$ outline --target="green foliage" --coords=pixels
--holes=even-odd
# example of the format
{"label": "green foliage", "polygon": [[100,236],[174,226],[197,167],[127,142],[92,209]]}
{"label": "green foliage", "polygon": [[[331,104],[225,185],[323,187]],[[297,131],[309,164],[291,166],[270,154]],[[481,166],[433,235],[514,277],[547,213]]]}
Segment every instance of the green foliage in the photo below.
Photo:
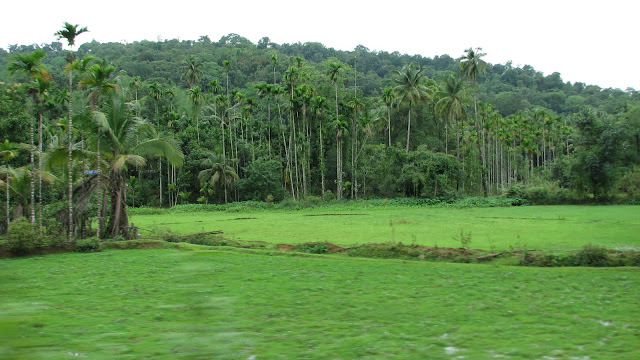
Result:
{"label": "green foliage", "polygon": [[312,243],[307,243],[299,244],[293,248],[297,251],[308,253],[317,254],[323,254],[328,252],[328,245],[325,243],[310,242]]}
{"label": "green foliage", "polygon": [[42,238],[37,225],[31,224],[26,218],[22,217],[10,223],[8,235],[5,235],[7,249],[12,255],[17,256],[29,255],[35,252],[41,245]]}
{"label": "green foliage", "polygon": [[282,186],[281,159],[269,159],[262,157],[251,162],[243,168],[244,175],[238,182],[238,188],[246,200],[261,201],[266,201],[268,196],[271,196],[271,202],[282,200],[285,196],[285,192]]}
{"label": "green foliage", "polygon": [[627,197],[628,200],[640,201],[640,168],[634,168],[633,170],[625,174],[618,182],[618,190]]}
{"label": "green foliage", "polygon": [[99,238],[95,237],[92,237],[84,239],[78,240],[75,245],[74,251],[83,253],[98,252],[102,251],[102,242]]}
{"label": "green foliage", "polygon": [[600,267],[613,265],[612,260],[609,256],[606,249],[595,245],[587,244],[580,250],[575,254],[575,265],[580,266]]}
{"label": "green foliage", "polygon": [[627,264],[634,265],[637,254],[630,254],[620,253],[619,259],[615,259],[609,256],[608,250],[598,246],[587,244],[577,251],[565,253],[559,253],[539,251],[535,252],[525,251],[522,259],[520,263],[527,266],[552,267],[569,266],[602,267],[621,266]]}

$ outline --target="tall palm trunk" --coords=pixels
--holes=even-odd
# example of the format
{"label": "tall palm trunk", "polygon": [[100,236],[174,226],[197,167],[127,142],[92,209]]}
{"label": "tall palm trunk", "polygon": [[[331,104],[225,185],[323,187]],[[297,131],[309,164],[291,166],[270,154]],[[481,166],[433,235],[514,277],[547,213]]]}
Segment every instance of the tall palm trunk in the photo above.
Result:
{"label": "tall palm trunk", "polygon": [[103,197],[99,195],[102,188],[102,184],[101,161],[101,151],[100,144],[101,130],[99,127],[98,131],[97,142],[97,167],[96,167],[98,179],[98,184],[97,188],[100,200],[97,210],[97,224],[96,237],[100,238],[102,231],[102,205]]}
{"label": "tall palm trunk", "polygon": [[409,150],[410,135],[411,125],[411,108],[412,103],[410,100],[409,103],[408,121],[407,136],[406,151],[408,154]]}
{"label": "tall palm trunk", "polygon": [[322,197],[324,201],[325,193],[325,161],[324,156],[323,141],[322,122],[322,118],[320,115],[319,120],[319,142],[320,152],[319,157],[320,157],[321,183]]}
{"label": "tall palm trunk", "polygon": [[73,216],[73,170],[73,142],[72,119],[73,110],[72,106],[73,90],[73,81],[72,74],[73,72],[71,63],[70,62],[69,73],[69,93],[68,116],[68,238],[70,242],[75,242]]}
{"label": "tall palm trunk", "polygon": [[[34,175],[35,169],[35,139],[34,141],[35,133],[35,120],[33,114],[33,104],[29,105],[30,121],[30,171],[30,220],[31,224],[35,224],[35,179]],[[34,97],[34,103],[35,101],[35,95]]]}
{"label": "tall palm trunk", "polygon": [[39,145],[38,152],[39,153],[38,160],[38,190],[39,194],[38,196],[40,204],[39,209],[39,223],[40,235],[42,235],[43,225],[43,211],[42,188],[42,167],[43,135],[43,118],[41,110],[39,113]]}
{"label": "tall palm trunk", "polygon": [[7,163],[6,174],[6,183],[5,181],[6,187],[6,230],[7,234],[9,233],[10,217],[10,193],[9,189],[10,189],[9,165]]}

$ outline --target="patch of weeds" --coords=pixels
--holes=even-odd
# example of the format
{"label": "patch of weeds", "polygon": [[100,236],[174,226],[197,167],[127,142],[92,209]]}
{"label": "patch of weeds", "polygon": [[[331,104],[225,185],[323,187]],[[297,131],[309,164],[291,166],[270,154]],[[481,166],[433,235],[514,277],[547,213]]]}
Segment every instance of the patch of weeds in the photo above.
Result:
{"label": "patch of weeds", "polygon": [[575,254],[575,265],[580,266],[600,267],[607,266],[611,266],[612,262],[608,254],[606,249],[593,245],[589,244],[585,246]]}
{"label": "patch of weeds", "polygon": [[326,243],[322,243],[313,242],[309,243],[306,243],[300,244],[294,247],[295,250],[301,252],[316,254],[324,254],[328,252],[328,247]]}
{"label": "patch of weeds", "polygon": [[74,251],[79,252],[87,253],[94,252],[98,252],[102,251],[102,244],[101,240],[96,237],[90,237],[82,240],[78,240],[75,245]]}
{"label": "patch of weeds", "polygon": [[453,237],[453,239],[460,242],[462,248],[468,248],[468,247],[472,240],[471,232],[465,233],[463,229],[460,229],[460,234]]}

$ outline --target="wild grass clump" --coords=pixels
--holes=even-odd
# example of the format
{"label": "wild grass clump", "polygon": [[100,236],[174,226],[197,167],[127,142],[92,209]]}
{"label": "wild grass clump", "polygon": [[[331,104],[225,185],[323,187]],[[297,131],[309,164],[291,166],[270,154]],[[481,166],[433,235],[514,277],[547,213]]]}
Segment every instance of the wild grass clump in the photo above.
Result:
{"label": "wild grass clump", "polygon": [[74,251],[79,252],[85,253],[98,252],[102,251],[102,241],[96,237],[90,237],[82,240],[78,240],[75,245]]}
{"label": "wild grass clump", "polygon": [[520,264],[527,266],[552,267],[574,266],[581,267],[606,267],[629,266],[636,266],[640,265],[640,253],[631,251],[613,251],[594,245],[588,244],[578,251],[570,252],[562,252],[524,251]]}

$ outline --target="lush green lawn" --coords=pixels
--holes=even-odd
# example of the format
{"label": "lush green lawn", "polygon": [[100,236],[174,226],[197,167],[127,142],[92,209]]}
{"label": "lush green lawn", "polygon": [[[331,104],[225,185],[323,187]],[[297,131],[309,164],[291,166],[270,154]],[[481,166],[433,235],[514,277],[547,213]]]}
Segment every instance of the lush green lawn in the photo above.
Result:
{"label": "lush green lawn", "polygon": [[224,237],[236,240],[258,240],[273,243],[299,243],[313,241],[327,241],[342,245],[349,245],[375,242],[396,241],[432,246],[460,246],[460,242],[454,238],[459,236],[461,231],[472,234],[470,247],[485,249],[527,248],[532,249],[567,250],[579,249],[588,243],[619,250],[640,250],[640,206],[535,206],[457,209],[436,207],[369,207],[356,210],[346,206],[289,211],[278,210],[268,211],[253,211],[240,213],[220,212],[176,213],[161,215],[136,215],[130,220],[143,229],[169,229],[182,234],[218,230],[224,231]]}
{"label": "lush green lawn", "polygon": [[636,268],[531,268],[364,259],[337,256],[311,257],[267,256],[220,249],[203,251],[149,250],[113,250],[91,254],[66,254],[0,260],[0,357],[6,359],[63,359],[77,356],[92,359],[188,358],[193,359],[391,359],[492,359],[640,359],[640,270]]}

